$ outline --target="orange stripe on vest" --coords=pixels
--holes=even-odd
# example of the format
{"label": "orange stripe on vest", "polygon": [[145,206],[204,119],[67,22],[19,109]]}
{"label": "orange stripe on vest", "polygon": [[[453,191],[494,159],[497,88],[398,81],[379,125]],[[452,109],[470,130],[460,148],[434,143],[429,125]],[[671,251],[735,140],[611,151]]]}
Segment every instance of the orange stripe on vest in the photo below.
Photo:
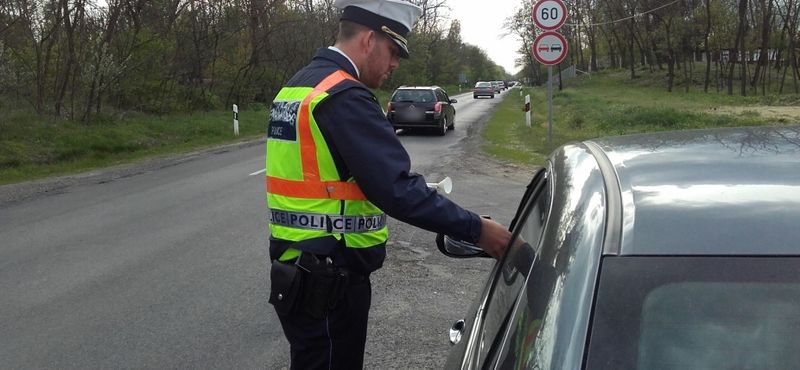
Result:
{"label": "orange stripe on vest", "polygon": [[366,200],[365,196],[356,183],[351,183],[340,181],[320,181],[320,175],[316,152],[317,148],[311,132],[309,117],[310,112],[309,107],[311,101],[337,84],[347,79],[355,81],[357,80],[343,71],[337,71],[322,80],[302,102],[299,114],[298,124],[301,146],[301,155],[304,177],[304,181],[295,181],[267,176],[266,181],[267,191],[273,194],[298,198],[350,200]]}

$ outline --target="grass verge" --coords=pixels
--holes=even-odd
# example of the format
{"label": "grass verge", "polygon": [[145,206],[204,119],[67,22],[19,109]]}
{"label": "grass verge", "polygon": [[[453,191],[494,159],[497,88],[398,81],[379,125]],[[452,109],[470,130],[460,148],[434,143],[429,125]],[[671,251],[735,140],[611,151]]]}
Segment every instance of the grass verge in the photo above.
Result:
{"label": "grass verge", "polygon": [[[791,105],[798,101],[798,95],[785,95],[778,99],[769,96],[739,97],[716,93],[690,92],[667,92],[641,80],[659,78],[642,72],[646,76],[631,82],[626,71],[614,72],[602,72],[596,75],[578,77],[564,81],[564,90],[558,91],[558,86],[554,83],[552,141],[550,137],[550,127],[547,86],[537,87],[525,87],[520,90],[512,89],[500,104],[482,134],[485,141],[482,150],[496,157],[518,163],[539,165],[557,147],[566,143],[600,137],[649,132],[724,127],[797,124],[799,117],[793,121],[782,118],[765,116],[760,113],[758,107],[766,105]],[[748,108],[737,114],[718,114],[717,107],[744,106]],[[530,95],[531,114],[530,127],[526,126],[525,95]]]}
{"label": "grass verge", "polygon": [[101,116],[88,123],[79,123],[42,117],[35,114],[17,112],[0,118],[0,185],[82,172],[162,156],[186,152],[222,144],[248,140],[264,135],[269,110],[255,108],[239,114],[239,135],[234,135],[232,112],[211,112],[161,117],[133,114],[123,117]]}
{"label": "grass verge", "polygon": [[[758,107],[769,106],[797,107],[800,102],[800,94],[740,97],[719,93],[664,91],[663,77],[640,70],[638,79],[630,80],[628,71],[602,71],[592,75],[565,80],[564,89],[554,94],[553,139],[549,138],[547,86],[509,90],[482,133],[485,143],[482,150],[498,158],[522,164],[539,165],[557,147],[565,143],[598,137],[656,131],[737,126],[796,124],[798,119],[778,118],[762,115]],[[122,116],[100,115],[87,124],[42,117],[31,113],[5,110],[0,112],[0,185],[70,174],[262,137],[266,130],[268,111],[265,106],[254,106],[239,113],[239,136],[234,136],[232,112],[224,111],[157,117],[132,113]],[[524,95],[531,97],[531,126],[526,125]],[[384,108],[391,92],[376,91],[380,104]],[[737,112],[718,108],[745,107]],[[452,87],[447,90],[456,95],[457,87]]]}

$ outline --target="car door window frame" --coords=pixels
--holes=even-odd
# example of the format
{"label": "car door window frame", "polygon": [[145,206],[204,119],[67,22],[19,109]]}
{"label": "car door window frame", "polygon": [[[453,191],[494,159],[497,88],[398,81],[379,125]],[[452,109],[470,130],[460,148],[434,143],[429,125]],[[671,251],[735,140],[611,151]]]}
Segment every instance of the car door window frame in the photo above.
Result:
{"label": "car door window frame", "polygon": [[[476,331],[472,334],[477,338],[477,343],[491,343],[487,349],[482,346],[471,354],[475,357],[471,359],[478,369],[483,367],[488,361],[496,357],[501,336],[506,332],[506,328],[516,302],[525,285],[526,278],[533,264],[534,256],[528,256],[530,261],[526,266],[508,266],[516,263],[518,258],[523,257],[515,253],[523,251],[524,245],[517,245],[513,243],[506,248],[504,256],[499,262],[492,279],[491,287],[488,291]],[[546,169],[543,168],[535,174],[528,186],[511,224],[512,241],[516,241],[520,236],[526,221],[537,205],[544,206],[545,210],[540,210],[543,214],[537,240],[524,243],[532,248],[531,252],[536,253],[543,232],[546,228],[547,216],[550,210],[550,203],[549,194],[551,190]],[[494,300],[503,292],[498,290],[503,286],[515,286],[509,293],[504,306],[496,307],[502,302]],[[494,321],[498,323],[491,333],[485,332],[487,323],[493,325]],[[491,316],[496,313],[498,320],[494,320]],[[521,273],[523,278],[517,281]],[[542,195],[547,195],[543,202]]]}

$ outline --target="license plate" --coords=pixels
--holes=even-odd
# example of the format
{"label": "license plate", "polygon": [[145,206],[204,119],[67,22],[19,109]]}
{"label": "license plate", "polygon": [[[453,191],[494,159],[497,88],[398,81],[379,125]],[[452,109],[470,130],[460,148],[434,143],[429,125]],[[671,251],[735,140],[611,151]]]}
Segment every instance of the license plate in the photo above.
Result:
{"label": "license plate", "polygon": [[423,118],[424,118],[425,112],[421,110],[417,109],[406,109],[408,110],[401,111],[401,118],[404,120],[408,121],[419,120]]}

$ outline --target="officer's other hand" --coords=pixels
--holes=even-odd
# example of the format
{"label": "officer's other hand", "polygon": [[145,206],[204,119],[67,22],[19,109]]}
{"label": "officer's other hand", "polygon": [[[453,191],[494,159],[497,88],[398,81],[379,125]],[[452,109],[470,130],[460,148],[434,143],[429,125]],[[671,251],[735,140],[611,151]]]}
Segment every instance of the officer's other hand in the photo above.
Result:
{"label": "officer's other hand", "polygon": [[481,218],[482,224],[482,230],[477,245],[492,257],[498,260],[502,257],[511,237],[511,234],[504,226],[497,222],[486,218]]}

